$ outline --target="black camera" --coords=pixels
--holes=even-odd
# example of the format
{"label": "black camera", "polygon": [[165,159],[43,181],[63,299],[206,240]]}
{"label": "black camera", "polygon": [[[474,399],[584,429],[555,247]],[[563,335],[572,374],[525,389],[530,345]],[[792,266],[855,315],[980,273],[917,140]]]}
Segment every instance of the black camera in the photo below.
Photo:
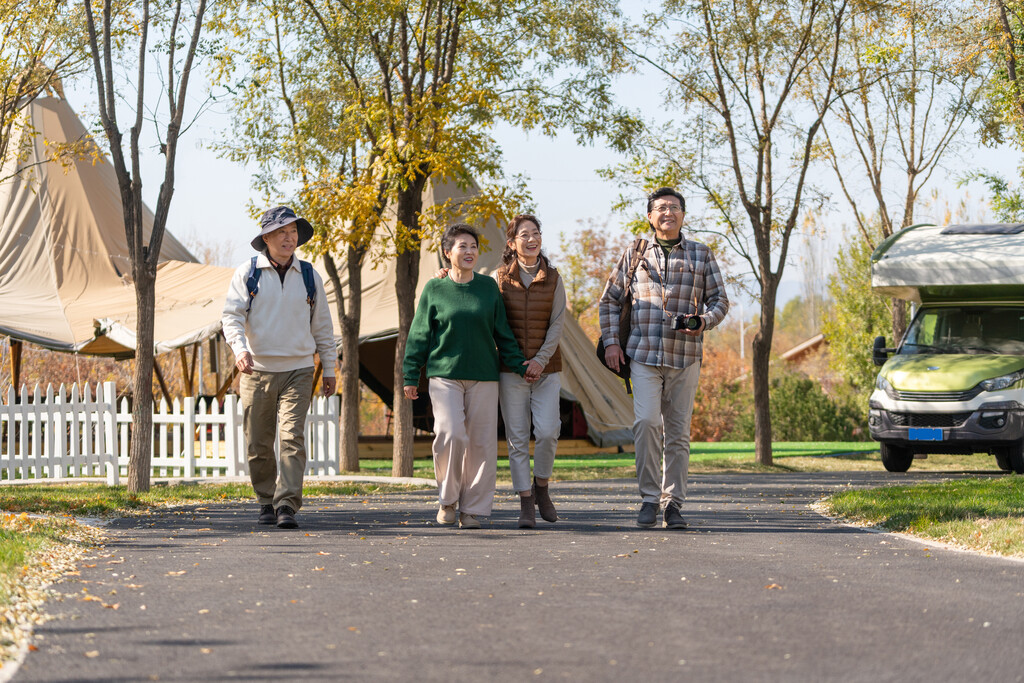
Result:
{"label": "black camera", "polygon": [[698,330],[702,324],[702,320],[699,315],[680,314],[672,317],[671,324],[672,330]]}

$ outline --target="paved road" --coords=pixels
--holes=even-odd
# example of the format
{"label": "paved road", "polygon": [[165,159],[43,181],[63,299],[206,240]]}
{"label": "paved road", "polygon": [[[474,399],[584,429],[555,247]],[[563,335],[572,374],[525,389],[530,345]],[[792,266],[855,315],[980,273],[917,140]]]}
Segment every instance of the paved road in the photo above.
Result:
{"label": "paved road", "polygon": [[66,598],[48,606],[59,618],[43,626],[15,681],[373,680],[575,680],[822,681],[1011,681],[1024,679],[1024,563],[937,549],[912,541],[837,525],[811,512],[806,505],[839,486],[936,479],[933,474],[694,475],[685,512],[693,527],[687,532],[635,529],[635,484],[624,481],[557,484],[553,489],[564,520],[528,532],[513,528],[518,514],[510,492],[499,492],[496,513],[480,532],[437,527],[432,492],[390,495],[362,500],[314,500],[301,512],[302,529],[289,532],[255,526],[255,507],[229,504],[190,508],[114,522],[110,542],[60,587]]}

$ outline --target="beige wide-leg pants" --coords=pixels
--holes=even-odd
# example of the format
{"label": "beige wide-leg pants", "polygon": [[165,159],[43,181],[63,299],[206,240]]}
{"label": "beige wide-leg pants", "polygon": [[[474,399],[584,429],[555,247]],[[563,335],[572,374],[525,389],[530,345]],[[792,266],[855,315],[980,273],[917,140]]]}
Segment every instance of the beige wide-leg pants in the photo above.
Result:
{"label": "beige wide-leg pants", "polygon": [[433,411],[435,437],[432,448],[435,473],[439,490],[439,500],[442,505],[458,504],[460,512],[485,516],[490,515],[495,491],[497,448],[497,418],[498,382],[459,380],[431,377],[427,383]]}
{"label": "beige wide-leg pants", "polygon": [[694,363],[683,369],[659,366],[649,366],[634,362],[631,367],[635,420],[633,426],[637,478],[643,502],[660,503],[674,502],[681,505],[685,498],[689,460],[690,424],[700,371],[700,363]]}
{"label": "beige wide-leg pants", "polygon": [[[288,372],[263,372],[254,370],[251,375],[241,374],[239,392],[243,407],[243,428],[247,446],[247,458],[251,482],[260,505],[272,504],[276,508],[286,504],[298,512],[302,503],[302,485],[306,462],[306,454],[304,442],[306,420],[312,396],[314,369],[310,367]],[[275,456],[275,439],[280,429],[280,467]]]}

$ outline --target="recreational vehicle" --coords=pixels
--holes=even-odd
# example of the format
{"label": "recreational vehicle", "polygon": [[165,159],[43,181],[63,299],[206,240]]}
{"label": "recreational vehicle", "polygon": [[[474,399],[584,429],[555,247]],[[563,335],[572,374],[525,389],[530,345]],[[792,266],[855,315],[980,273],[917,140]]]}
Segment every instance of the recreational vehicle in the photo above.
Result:
{"label": "recreational vehicle", "polygon": [[885,239],[872,254],[871,274],[873,291],[913,302],[914,314],[901,341],[890,349],[881,335],[874,340],[873,361],[881,367],[869,405],[870,435],[879,442],[884,467],[892,472],[907,472],[914,459],[937,453],[993,454],[1000,469],[1024,474],[1024,224],[991,224],[987,225],[912,226]]}

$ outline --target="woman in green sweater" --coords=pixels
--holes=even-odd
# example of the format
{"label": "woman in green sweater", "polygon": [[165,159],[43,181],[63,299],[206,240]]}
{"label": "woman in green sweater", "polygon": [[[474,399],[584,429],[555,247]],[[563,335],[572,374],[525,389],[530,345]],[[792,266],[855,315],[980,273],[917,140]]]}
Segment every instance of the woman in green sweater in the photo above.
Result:
{"label": "woman in green sweater", "polygon": [[429,280],[423,289],[409,333],[404,360],[404,395],[410,400],[418,399],[418,387],[421,370],[425,365],[434,420],[433,460],[439,492],[438,522],[447,525],[455,524],[457,504],[461,528],[480,528],[479,516],[488,516],[491,512],[495,487],[497,451],[497,411],[500,361],[523,376],[528,364],[508,324],[503,300],[495,280],[473,272],[479,255],[479,235],[470,225],[456,224],[446,229],[441,242],[442,257],[451,265],[446,278]]}

